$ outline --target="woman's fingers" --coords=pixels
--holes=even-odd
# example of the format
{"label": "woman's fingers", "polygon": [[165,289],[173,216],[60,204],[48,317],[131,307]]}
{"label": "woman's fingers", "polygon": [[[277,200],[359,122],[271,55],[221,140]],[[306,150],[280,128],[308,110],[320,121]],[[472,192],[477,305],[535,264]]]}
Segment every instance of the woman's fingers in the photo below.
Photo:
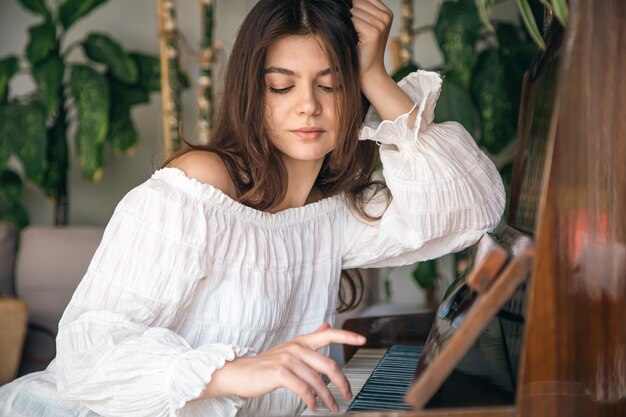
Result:
{"label": "woman's fingers", "polygon": [[278,372],[279,385],[291,390],[299,396],[314,410],[310,403],[315,403],[315,393],[327,405],[330,410],[338,410],[337,404],[329,389],[317,372],[326,374],[333,383],[338,386],[347,399],[351,394],[349,384],[343,373],[334,361],[319,353],[294,343],[283,348],[277,360],[275,368]]}
{"label": "woman's fingers", "polygon": [[386,74],[384,63],[384,58],[385,48],[389,34],[393,18],[393,14],[380,0],[353,0],[352,7],[350,10],[352,23],[358,35],[358,47],[361,81],[366,78],[376,78],[382,74]]}
{"label": "woman's fingers", "polygon": [[354,8],[351,12],[352,16],[360,19],[369,25],[381,31],[385,29],[385,25],[383,21],[379,18],[368,11],[363,9],[358,9]]}
{"label": "woman's fingers", "polygon": [[294,355],[298,355],[305,364],[310,368],[326,375],[330,380],[337,387],[346,400],[352,397],[351,387],[350,384],[342,370],[335,361],[318,352],[312,351],[300,346],[294,348]]}
{"label": "woman's fingers", "polygon": [[356,333],[345,330],[330,328],[322,330],[295,338],[294,341],[302,344],[312,350],[316,350],[333,343],[353,345],[358,346],[362,345],[367,341],[364,337]]}
{"label": "woman's fingers", "polygon": [[393,13],[382,4],[380,2],[365,1],[353,2],[353,7],[351,11],[352,16],[357,16],[366,22],[382,31],[388,31],[391,25],[393,18]]}
{"label": "woman's fingers", "polygon": [[306,364],[298,361],[293,367],[293,372],[299,377],[306,382],[326,405],[331,410],[338,411],[338,407],[336,401],[327,386],[317,372]]}
{"label": "woman's fingers", "polygon": [[393,17],[393,13],[390,8],[385,5],[381,0],[353,0],[352,5],[353,7],[357,7],[366,9],[375,10],[382,12],[391,17]]}
{"label": "woman's fingers", "polygon": [[309,384],[294,372],[290,367],[282,366],[276,368],[279,380],[282,381],[280,385],[290,390],[300,397],[307,405],[311,410],[316,411],[316,398]]}
{"label": "woman's fingers", "polygon": [[278,346],[268,351],[269,357],[274,364],[280,364],[274,368],[279,372],[278,377],[281,385],[299,395],[311,409],[315,410],[315,393],[332,410],[337,410],[337,404],[330,391],[317,372],[327,375],[331,382],[335,384],[346,399],[350,399],[352,395],[350,385],[343,372],[336,362],[316,350],[333,343],[356,345],[363,345],[367,339],[357,334],[349,331],[331,328],[328,323],[324,323],[310,334],[296,337],[289,343]]}

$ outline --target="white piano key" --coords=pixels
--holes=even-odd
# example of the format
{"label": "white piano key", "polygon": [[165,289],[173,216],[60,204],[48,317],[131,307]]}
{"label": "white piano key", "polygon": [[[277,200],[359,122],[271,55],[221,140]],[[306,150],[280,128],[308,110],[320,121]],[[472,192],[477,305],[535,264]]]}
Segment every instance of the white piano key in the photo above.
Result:
{"label": "white piano key", "polygon": [[[387,348],[381,349],[359,349],[355,355],[346,365],[343,369],[343,371],[350,384],[354,398],[359,393],[387,350]],[[334,384],[330,383],[328,387],[331,393],[335,399],[339,408],[339,412],[333,412],[318,398],[316,403],[317,407],[317,412],[307,408],[301,415],[304,416],[332,416],[344,414],[349,406],[352,400],[346,400]]]}

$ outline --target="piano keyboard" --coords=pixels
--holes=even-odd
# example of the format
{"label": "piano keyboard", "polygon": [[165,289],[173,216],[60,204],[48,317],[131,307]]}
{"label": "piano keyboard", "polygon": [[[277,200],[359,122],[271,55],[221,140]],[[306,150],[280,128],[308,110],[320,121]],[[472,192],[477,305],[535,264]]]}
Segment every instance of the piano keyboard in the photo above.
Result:
{"label": "piano keyboard", "polygon": [[301,416],[333,416],[353,412],[381,410],[407,410],[411,408],[403,402],[403,398],[414,379],[414,374],[423,346],[414,346],[394,345],[388,349],[360,349],[348,363],[343,370],[351,386],[354,397],[351,403],[345,400],[336,386],[330,382],[329,389],[336,401],[339,408],[339,412],[331,412],[318,397],[317,401],[317,411],[313,411],[307,408]]}

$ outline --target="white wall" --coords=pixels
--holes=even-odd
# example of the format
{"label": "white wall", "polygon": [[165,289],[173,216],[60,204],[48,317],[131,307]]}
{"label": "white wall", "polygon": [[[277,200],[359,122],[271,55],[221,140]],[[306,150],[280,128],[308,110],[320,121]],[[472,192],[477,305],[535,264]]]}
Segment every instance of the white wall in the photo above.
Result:
{"label": "white wall", "polygon": [[[105,225],[118,202],[127,191],[147,179],[163,160],[160,94],[153,94],[151,103],[135,107],[132,116],[140,136],[139,145],[135,154],[130,157],[117,157],[109,153],[102,181],[96,185],[82,180],[75,159],[71,158],[70,193],[70,223],[76,225]],[[158,54],[156,0],[110,0],[73,27],[66,40],[66,46],[78,39],[83,39],[87,31],[105,31],[121,42],[127,50],[137,50]],[[0,0],[0,57],[16,53],[22,53],[27,41],[27,28],[39,20],[32,14],[22,9],[15,0]],[[216,0],[216,38],[224,43],[226,52],[222,55],[218,64],[223,68],[226,54],[233,42],[238,25],[255,2],[254,0]],[[199,0],[178,0],[178,24],[190,48],[197,49],[200,36]],[[23,198],[30,213],[32,224],[52,224],[52,205],[35,187],[28,185]],[[417,37],[415,56],[417,63],[426,68],[441,65],[442,57],[431,32]],[[410,267],[393,274],[393,291],[398,302],[411,304],[421,297],[410,277]],[[440,2],[433,0],[415,0],[414,4],[415,10],[415,27],[434,23]],[[195,92],[188,89],[183,96],[185,136],[192,140],[195,136]],[[197,73],[197,61],[191,51],[183,52],[182,63],[193,80]],[[400,0],[386,0],[396,15],[390,36],[398,35],[401,20]],[[30,78],[25,75],[14,78],[11,86],[13,93],[28,91],[32,85]],[[515,15],[515,1],[509,1],[496,8],[494,16],[508,18]],[[70,56],[73,61],[81,61],[83,57],[79,49]],[[387,67],[391,70],[388,56]],[[60,3],[55,0],[49,3]]]}

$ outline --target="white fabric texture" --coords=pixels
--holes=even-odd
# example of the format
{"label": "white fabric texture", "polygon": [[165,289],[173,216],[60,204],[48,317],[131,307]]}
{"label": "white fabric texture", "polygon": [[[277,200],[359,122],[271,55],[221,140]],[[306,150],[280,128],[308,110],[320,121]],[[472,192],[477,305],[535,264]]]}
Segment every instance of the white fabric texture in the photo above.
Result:
{"label": "white fabric texture", "polygon": [[303,407],[298,397],[284,389],[253,399],[229,397],[194,402],[211,378],[212,372],[237,357],[262,352],[297,335],[309,333],[325,321],[333,324],[341,269],[403,265],[457,251],[477,241],[482,234],[496,226],[504,209],[504,189],[497,170],[458,123],[433,124],[434,108],[442,83],[437,73],[417,71],[399,83],[416,104],[417,119],[413,128],[407,125],[408,114],[383,123],[373,110],[368,113],[359,139],[379,141],[384,177],[394,199],[388,207],[380,197],[374,197],[367,208],[372,214],[384,213],[380,222],[365,221],[350,210],[341,195],[273,214],[246,207],[212,186],[189,178],[177,168],[164,168],[130,192],[119,202],[86,274],[77,289],[60,322],[56,358],[46,371],[21,378],[0,389],[0,411],[11,416],[179,416],[272,416],[297,414]]}

